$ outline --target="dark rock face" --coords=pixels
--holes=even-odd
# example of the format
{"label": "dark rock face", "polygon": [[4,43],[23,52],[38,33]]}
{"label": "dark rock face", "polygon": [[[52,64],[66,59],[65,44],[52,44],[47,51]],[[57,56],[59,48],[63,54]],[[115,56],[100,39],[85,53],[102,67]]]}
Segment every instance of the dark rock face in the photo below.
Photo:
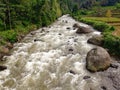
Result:
{"label": "dark rock face", "polygon": [[2,71],[8,68],[5,66],[0,66],[0,71]]}
{"label": "dark rock face", "polygon": [[104,45],[103,44],[103,39],[102,35],[96,35],[94,36],[87,41],[88,43],[100,46]]}
{"label": "dark rock face", "polygon": [[93,32],[93,30],[90,30],[92,29],[85,27],[81,26],[77,29],[76,33],[80,34],[84,34]]}
{"label": "dark rock face", "polygon": [[86,68],[90,71],[94,72],[98,71],[105,70],[109,67],[111,63],[111,59],[110,56],[106,50],[101,47],[96,47],[98,48],[95,48],[89,51],[86,58]]}

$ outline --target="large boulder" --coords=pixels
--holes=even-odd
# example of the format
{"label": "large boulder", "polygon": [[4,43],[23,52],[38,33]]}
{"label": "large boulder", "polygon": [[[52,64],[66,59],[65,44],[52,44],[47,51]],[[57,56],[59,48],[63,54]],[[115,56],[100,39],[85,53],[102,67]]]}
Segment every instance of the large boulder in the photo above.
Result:
{"label": "large boulder", "polygon": [[91,44],[98,45],[98,46],[102,46],[103,44],[103,36],[101,35],[96,35],[94,36],[89,39],[88,40],[87,42]]}
{"label": "large boulder", "polygon": [[87,27],[80,26],[77,30],[76,33],[80,34],[84,34],[93,32],[93,30]]}
{"label": "large boulder", "polygon": [[98,71],[105,70],[109,67],[111,63],[111,59],[110,56],[106,50],[101,47],[96,47],[98,48],[95,48],[89,51],[86,58],[86,68],[90,71],[94,72]]}

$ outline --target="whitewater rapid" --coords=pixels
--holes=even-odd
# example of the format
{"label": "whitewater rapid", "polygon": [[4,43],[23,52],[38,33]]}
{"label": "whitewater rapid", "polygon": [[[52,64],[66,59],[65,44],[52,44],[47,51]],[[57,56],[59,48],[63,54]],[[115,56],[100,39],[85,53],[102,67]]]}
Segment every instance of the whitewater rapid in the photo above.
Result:
{"label": "whitewater rapid", "polygon": [[[99,88],[98,86],[101,79],[99,75],[96,74],[98,73],[91,73],[87,71],[85,67],[86,61],[85,59],[86,57],[87,52],[96,46],[88,44],[87,41],[89,38],[96,34],[100,34],[100,33],[96,31],[88,34],[76,34],[76,29],[74,30],[73,26],[75,23],[79,23],[81,25],[85,27],[89,27],[90,29],[94,29],[93,28],[85,24],[76,21],[68,15],[64,15],[51,25],[47,27],[40,28],[39,30],[35,31],[34,31],[29,34],[19,43],[14,44],[14,48],[12,49],[11,54],[10,56],[6,56],[2,59],[6,61],[5,65],[9,68],[7,70],[0,72],[0,90],[98,90]],[[84,79],[83,80],[84,76],[89,76],[92,78],[86,79],[88,80]]]}

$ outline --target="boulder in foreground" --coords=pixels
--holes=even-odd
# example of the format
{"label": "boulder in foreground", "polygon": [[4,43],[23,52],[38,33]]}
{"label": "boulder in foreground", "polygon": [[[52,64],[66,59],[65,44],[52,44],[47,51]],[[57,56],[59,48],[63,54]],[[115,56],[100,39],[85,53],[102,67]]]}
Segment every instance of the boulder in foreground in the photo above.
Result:
{"label": "boulder in foreground", "polygon": [[109,54],[108,53],[105,49],[101,47],[96,47],[98,48],[95,48],[89,51],[86,58],[86,67],[89,71],[93,72],[105,70],[109,67],[111,63],[111,59]]}

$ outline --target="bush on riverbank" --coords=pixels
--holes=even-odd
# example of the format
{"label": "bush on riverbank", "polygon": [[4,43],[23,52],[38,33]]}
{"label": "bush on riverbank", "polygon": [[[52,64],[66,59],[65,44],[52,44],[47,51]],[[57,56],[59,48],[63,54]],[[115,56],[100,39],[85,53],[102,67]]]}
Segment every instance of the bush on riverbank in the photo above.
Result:
{"label": "bush on riverbank", "polygon": [[120,55],[120,37],[113,36],[111,33],[104,33],[104,43],[103,47],[108,49],[110,53],[118,55]]}
{"label": "bush on riverbank", "polygon": [[0,32],[0,45],[5,45],[7,42],[14,43],[17,41],[18,41],[20,35],[24,35],[28,33],[33,30],[37,29],[37,26],[35,25],[30,25],[26,27],[22,27],[20,26],[13,30],[9,30],[3,31]]}

